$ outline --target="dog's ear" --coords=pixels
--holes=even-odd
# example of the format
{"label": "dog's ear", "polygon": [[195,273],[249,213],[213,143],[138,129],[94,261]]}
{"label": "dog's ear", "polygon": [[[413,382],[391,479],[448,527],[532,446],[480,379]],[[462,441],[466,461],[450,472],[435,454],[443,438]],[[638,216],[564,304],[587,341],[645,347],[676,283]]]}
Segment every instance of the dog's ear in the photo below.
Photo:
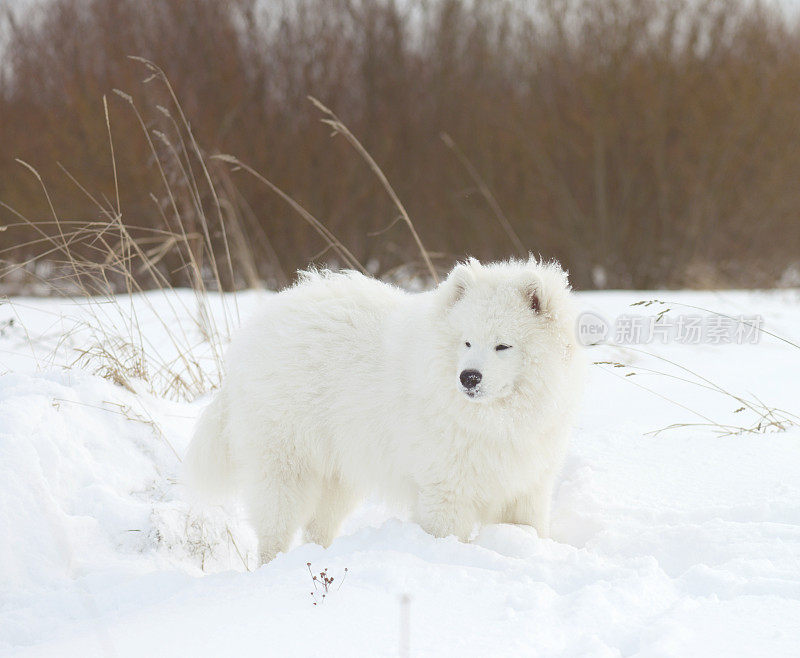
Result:
{"label": "dog's ear", "polygon": [[555,310],[563,307],[562,300],[568,300],[570,288],[567,272],[555,261],[544,262],[530,259],[519,282],[518,287],[532,311],[538,314],[550,316]]}
{"label": "dog's ear", "polygon": [[535,284],[531,284],[526,287],[524,292],[529,305],[532,310],[537,313],[541,311],[541,304],[540,293]]}
{"label": "dog's ear", "polygon": [[439,285],[438,290],[442,304],[445,308],[449,308],[456,304],[464,295],[469,287],[475,280],[475,270],[482,267],[477,259],[471,258],[465,263],[460,263],[451,271],[446,280]]}
{"label": "dog's ear", "polygon": [[527,304],[532,311],[536,313],[542,312],[543,308],[543,288],[541,279],[532,272],[525,272],[520,281],[518,287]]}

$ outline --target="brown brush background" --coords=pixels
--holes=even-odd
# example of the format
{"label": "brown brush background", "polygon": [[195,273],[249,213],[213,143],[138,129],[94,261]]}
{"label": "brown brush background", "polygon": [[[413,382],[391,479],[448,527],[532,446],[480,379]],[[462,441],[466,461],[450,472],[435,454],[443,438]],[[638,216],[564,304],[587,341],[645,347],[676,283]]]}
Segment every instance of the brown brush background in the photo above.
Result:
{"label": "brown brush background", "polygon": [[[107,95],[123,220],[129,227],[170,227],[167,198],[172,193],[190,235],[200,213],[208,217],[214,249],[223,249],[219,220],[209,191],[181,194],[192,179],[179,170],[180,157],[152,131],[162,131],[178,151],[176,111],[165,91],[131,55],[143,56],[164,68],[203,154],[230,153],[262,174],[315,215],[372,273],[392,277],[401,267],[422,272],[420,254],[390,198],[364,162],[340,135],[332,138],[309,94],[329,106],[361,141],[396,189],[435,263],[444,270],[465,253],[487,260],[517,254],[521,249],[564,261],[576,287],[768,286],[796,282],[788,274],[800,264],[800,31],[794,22],[763,4],[733,0],[601,0],[483,1],[298,0],[286,3],[245,0],[49,0],[32,13],[3,14],[0,77],[0,202],[0,224],[41,222],[0,231],[3,266],[42,256],[56,227],[40,182],[15,157],[37,168],[60,220],[104,221],[104,215],[59,165],[102,204],[117,205],[103,98]],[[224,287],[252,284],[257,278],[279,286],[310,261],[338,263],[324,241],[269,189],[227,162],[208,161],[221,200],[223,221],[236,220],[229,237],[234,263],[247,265],[245,273],[222,281]],[[157,261],[172,285],[191,284],[181,258],[168,253]],[[132,95],[169,178],[169,193],[131,105],[113,89]]]}

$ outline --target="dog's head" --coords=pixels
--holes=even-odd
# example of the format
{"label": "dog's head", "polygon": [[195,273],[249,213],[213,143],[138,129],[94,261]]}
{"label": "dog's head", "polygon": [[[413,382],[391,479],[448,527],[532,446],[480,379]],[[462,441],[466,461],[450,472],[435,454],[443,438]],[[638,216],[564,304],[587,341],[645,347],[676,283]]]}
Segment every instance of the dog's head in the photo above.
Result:
{"label": "dog's head", "polygon": [[486,403],[511,396],[525,385],[535,381],[540,386],[547,386],[549,378],[557,376],[575,348],[574,319],[567,275],[556,262],[544,263],[532,257],[527,261],[511,261],[481,265],[475,258],[457,265],[437,290],[438,301],[443,310],[449,345],[453,353],[453,384],[470,400]]}

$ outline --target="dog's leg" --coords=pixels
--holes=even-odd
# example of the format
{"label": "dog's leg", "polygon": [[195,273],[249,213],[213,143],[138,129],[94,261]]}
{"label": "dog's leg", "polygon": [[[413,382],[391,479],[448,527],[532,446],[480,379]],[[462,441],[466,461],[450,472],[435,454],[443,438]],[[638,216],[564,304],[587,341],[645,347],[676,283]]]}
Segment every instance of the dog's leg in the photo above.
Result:
{"label": "dog's leg", "polygon": [[550,510],[554,477],[548,476],[540,479],[525,492],[517,497],[506,505],[501,515],[500,522],[529,525],[535,528],[540,538],[548,538],[550,533]]}
{"label": "dog's leg", "polygon": [[269,468],[260,470],[257,477],[251,474],[247,479],[245,490],[245,501],[248,513],[258,538],[260,564],[266,564],[279,553],[287,550],[295,532],[306,520],[319,485],[311,479],[284,466],[283,468]]}
{"label": "dog's leg", "polygon": [[304,534],[305,541],[315,543],[327,548],[338,533],[342,522],[357,501],[357,495],[350,487],[342,483],[339,478],[329,478],[324,481],[320,490],[318,500],[310,521],[306,527]]}
{"label": "dog's leg", "polygon": [[455,535],[462,541],[468,541],[473,529],[475,518],[475,512],[473,507],[467,504],[449,487],[438,485],[434,485],[424,488],[420,495],[417,513],[419,523],[425,531],[438,538]]}

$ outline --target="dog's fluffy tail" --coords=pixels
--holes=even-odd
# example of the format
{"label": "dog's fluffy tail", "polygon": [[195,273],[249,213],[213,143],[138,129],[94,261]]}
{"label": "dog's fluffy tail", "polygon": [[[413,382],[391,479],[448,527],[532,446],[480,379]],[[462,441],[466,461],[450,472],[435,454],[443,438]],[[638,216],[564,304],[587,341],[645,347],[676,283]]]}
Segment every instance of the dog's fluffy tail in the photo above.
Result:
{"label": "dog's fluffy tail", "polygon": [[183,464],[184,478],[189,487],[207,500],[220,500],[231,494],[235,487],[234,469],[231,458],[229,441],[226,431],[224,395],[221,391],[210,404],[205,408],[198,421]]}

